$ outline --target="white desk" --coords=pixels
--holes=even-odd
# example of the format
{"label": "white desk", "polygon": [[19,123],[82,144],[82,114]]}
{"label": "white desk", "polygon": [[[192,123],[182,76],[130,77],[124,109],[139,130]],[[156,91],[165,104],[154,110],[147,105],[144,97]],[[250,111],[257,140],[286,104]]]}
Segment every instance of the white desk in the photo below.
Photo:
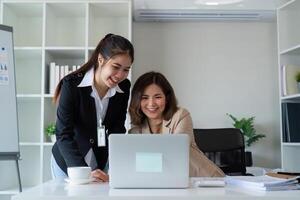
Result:
{"label": "white desk", "polygon": [[110,189],[108,183],[94,183],[86,185],[69,185],[63,181],[50,181],[43,184],[39,185],[12,197],[12,200],[174,200],[202,200],[200,199],[209,200],[215,199],[230,200],[245,199],[249,200],[255,199],[274,200],[279,199],[300,200],[300,190],[290,191],[270,191],[272,192],[246,190],[239,188],[232,187],[216,188],[199,188],[177,189]]}

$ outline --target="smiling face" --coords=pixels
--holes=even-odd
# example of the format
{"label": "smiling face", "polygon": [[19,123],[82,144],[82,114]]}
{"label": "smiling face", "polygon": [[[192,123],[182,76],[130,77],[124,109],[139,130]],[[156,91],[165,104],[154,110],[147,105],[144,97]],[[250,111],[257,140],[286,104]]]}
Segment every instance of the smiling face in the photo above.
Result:
{"label": "smiling face", "polygon": [[99,67],[97,69],[95,75],[96,82],[104,87],[110,88],[114,87],[122,81],[127,78],[132,62],[131,59],[128,54],[121,54],[113,57],[105,61],[101,55],[99,55],[98,60]]}
{"label": "smiling face", "polygon": [[155,84],[152,84],[145,88],[145,89],[142,95],[141,100],[141,108],[142,112],[146,115],[149,120],[162,120],[163,118],[163,113],[165,109],[166,103],[166,97],[162,90],[159,86]]}

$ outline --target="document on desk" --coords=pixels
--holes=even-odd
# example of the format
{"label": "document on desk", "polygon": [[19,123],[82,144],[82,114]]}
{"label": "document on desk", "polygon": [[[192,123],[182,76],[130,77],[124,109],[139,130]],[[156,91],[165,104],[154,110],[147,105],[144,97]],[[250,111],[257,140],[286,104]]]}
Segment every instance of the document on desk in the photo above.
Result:
{"label": "document on desk", "polygon": [[288,179],[285,179],[273,177],[265,175],[263,176],[227,176],[225,179],[226,184],[231,185],[252,189],[269,191],[280,190],[291,190],[300,189],[300,187],[299,183],[300,177],[296,177]]}

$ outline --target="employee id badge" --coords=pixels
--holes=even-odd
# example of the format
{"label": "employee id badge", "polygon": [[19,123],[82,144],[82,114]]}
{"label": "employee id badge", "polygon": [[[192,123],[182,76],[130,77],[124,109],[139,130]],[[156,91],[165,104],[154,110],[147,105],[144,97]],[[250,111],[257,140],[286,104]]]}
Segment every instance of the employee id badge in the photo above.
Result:
{"label": "employee id badge", "polygon": [[106,145],[106,139],[105,128],[104,126],[100,126],[98,127],[97,128],[97,135],[98,147],[105,147]]}

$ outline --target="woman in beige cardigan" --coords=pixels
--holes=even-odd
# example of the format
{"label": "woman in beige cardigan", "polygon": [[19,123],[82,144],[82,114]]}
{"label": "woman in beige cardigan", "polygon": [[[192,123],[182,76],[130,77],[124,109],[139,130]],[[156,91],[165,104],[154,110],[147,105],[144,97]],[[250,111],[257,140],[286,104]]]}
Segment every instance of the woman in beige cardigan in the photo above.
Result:
{"label": "woman in beige cardigan", "polygon": [[155,72],[148,72],[139,77],[133,87],[131,100],[129,110],[133,127],[129,131],[129,133],[134,133],[171,134],[176,134],[181,133],[188,134],[190,138],[190,166],[189,168],[191,177],[203,176],[205,177],[224,176],[223,171],[219,168],[202,153],[196,145],[193,133],[193,127],[190,113],[185,109],[177,106],[177,102],[173,88],[165,77],[161,73]]}

